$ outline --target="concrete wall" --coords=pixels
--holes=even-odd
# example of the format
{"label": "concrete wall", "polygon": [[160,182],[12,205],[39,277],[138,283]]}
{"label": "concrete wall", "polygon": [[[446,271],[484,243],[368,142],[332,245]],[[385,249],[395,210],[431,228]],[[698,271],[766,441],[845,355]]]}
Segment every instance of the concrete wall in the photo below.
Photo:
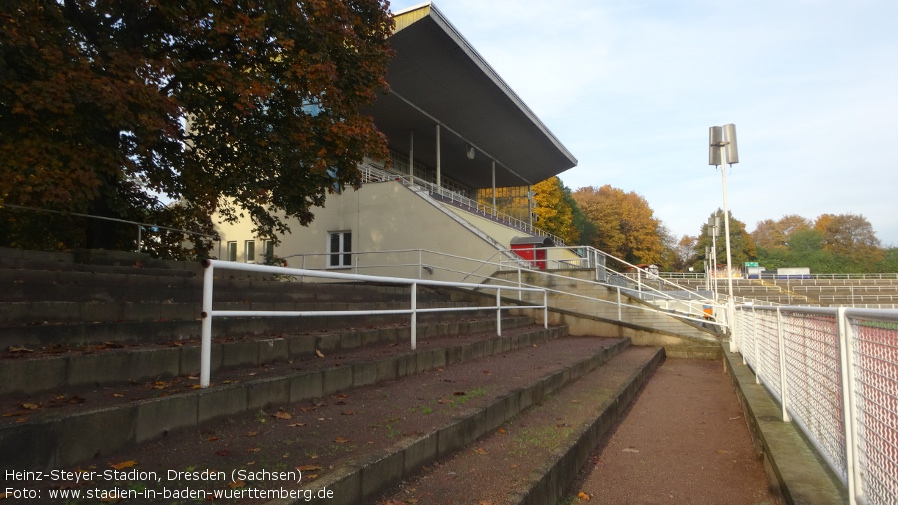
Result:
{"label": "concrete wall", "polygon": [[[593,270],[563,270],[553,271],[550,277],[532,272],[523,272],[522,282],[565,292],[549,294],[549,306],[557,310],[550,315],[550,324],[567,324],[571,335],[597,335],[619,337],[630,337],[636,345],[662,345],[674,355],[688,355],[687,347],[719,347],[719,339],[714,335],[670,315],[645,309],[654,307],[622,294],[621,299],[620,320],[618,316],[617,291],[606,286],[582,281],[592,279]],[[498,272],[495,277],[517,283],[518,272]],[[713,354],[718,355],[719,351],[714,349]],[[673,348],[683,346],[680,350]]]}
{"label": "concrete wall", "polygon": [[[292,233],[282,237],[282,243],[274,249],[276,256],[287,259],[289,267],[325,269],[329,232],[348,231],[352,233],[352,251],[371,252],[413,249],[425,249],[458,256],[486,259],[495,256],[497,248],[398,182],[367,183],[356,191],[348,189],[339,195],[329,195],[325,207],[314,209],[315,218],[308,227],[301,227],[295,220],[291,225]],[[468,261],[430,256],[421,257],[417,251],[408,253],[366,254],[357,258],[358,274],[410,277],[419,277],[418,260],[423,260],[425,264],[437,264],[453,270],[470,271],[477,266]],[[256,260],[261,260],[261,241],[251,233],[252,224],[247,221],[236,224],[221,223],[217,228],[222,237],[222,242],[237,241],[238,261],[244,261],[243,246],[245,240],[256,240]],[[466,276],[435,269],[433,273],[423,270],[423,278],[439,280],[461,280]],[[388,268],[376,266],[405,264],[409,266]],[[333,271],[352,272],[353,268],[340,268]]]}

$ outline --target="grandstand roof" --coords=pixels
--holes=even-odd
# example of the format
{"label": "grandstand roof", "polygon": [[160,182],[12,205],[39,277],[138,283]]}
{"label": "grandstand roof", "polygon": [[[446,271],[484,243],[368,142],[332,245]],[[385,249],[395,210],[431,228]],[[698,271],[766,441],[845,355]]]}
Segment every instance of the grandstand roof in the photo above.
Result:
{"label": "grandstand roof", "polygon": [[[395,53],[388,72],[390,93],[381,97],[368,109],[379,129],[388,136],[391,149],[405,154],[409,152],[410,130],[414,130],[414,158],[433,167],[436,159],[436,124],[441,124],[440,156],[443,173],[462,183],[478,188],[491,187],[491,161],[496,160],[496,185],[500,187],[534,184],[577,165],[576,159],[433,4],[428,3],[394,13],[396,28],[390,40]],[[468,145],[476,148],[473,161],[466,156]]]}

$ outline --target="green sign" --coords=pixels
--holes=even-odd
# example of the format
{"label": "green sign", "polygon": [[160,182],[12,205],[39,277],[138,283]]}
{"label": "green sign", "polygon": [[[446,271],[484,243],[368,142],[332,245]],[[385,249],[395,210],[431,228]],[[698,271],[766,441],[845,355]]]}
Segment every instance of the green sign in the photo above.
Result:
{"label": "green sign", "polygon": [[759,267],[759,263],[757,262],[745,262],[745,267]]}

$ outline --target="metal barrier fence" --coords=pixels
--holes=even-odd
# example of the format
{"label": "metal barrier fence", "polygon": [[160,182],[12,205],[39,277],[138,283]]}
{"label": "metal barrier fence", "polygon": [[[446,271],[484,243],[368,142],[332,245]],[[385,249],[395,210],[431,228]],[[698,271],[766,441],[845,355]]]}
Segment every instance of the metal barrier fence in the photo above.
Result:
{"label": "metal barrier fence", "polygon": [[797,424],[847,487],[851,504],[898,504],[898,310],[873,309],[749,306],[737,307],[734,328],[735,346],[755,372],[757,381],[763,384],[781,404],[783,420]]}
{"label": "metal barrier fence", "polygon": [[[259,265],[207,259],[202,262],[204,274],[202,309],[201,356],[200,386],[204,388],[210,385],[211,363],[211,340],[212,318],[217,317],[293,317],[404,314],[410,315],[411,350],[416,348],[417,314],[422,313],[469,311],[480,310],[496,310],[497,335],[501,337],[501,314],[503,310],[523,308],[519,305],[502,305],[502,291],[534,292],[543,293],[543,305],[529,304],[524,308],[543,310],[543,326],[548,329],[548,296],[545,289],[513,286],[494,286],[468,283],[420,280],[402,278],[373,276],[288,268],[273,266]],[[405,285],[410,286],[410,309],[302,311],[253,311],[213,310],[214,280],[215,269],[274,274],[282,276],[312,277],[348,281],[372,282]],[[463,307],[417,308],[417,289],[418,285],[496,290],[495,306]]]}

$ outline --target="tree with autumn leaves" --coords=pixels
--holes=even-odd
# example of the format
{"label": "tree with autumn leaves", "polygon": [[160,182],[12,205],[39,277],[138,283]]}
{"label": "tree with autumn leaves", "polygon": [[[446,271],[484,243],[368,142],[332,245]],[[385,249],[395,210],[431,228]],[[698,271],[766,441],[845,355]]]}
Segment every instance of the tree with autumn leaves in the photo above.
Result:
{"label": "tree with autumn leaves", "polygon": [[784,267],[809,267],[813,273],[884,272],[896,271],[895,249],[883,249],[869,221],[863,216],[852,214],[827,214],[819,215],[814,221],[795,215],[788,215],[778,220],[768,219],[760,222],[752,235],[758,244],[759,260],[769,269]]}
{"label": "tree with autumn leaves", "polygon": [[573,192],[573,198],[583,213],[595,226],[595,234],[591,244],[587,244],[633,264],[647,264],[668,265],[671,261],[670,234],[643,197],[635,192],[627,192],[609,185],[598,187],[583,187]]}
{"label": "tree with autumn leaves", "polygon": [[[0,203],[153,222],[212,232],[211,215],[215,210],[228,221],[248,215],[255,223],[257,235],[271,237],[286,231],[288,218],[307,224],[313,217],[312,208],[322,204],[329,190],[361,182],[355,165],[364,157],[387,158],[386,139],[359,110],[387,86],[384,78],[391,53],[387,41],[393,26],[387,3],[379,0],[257,0],[166,2],[151,0],[19,0],[0,7]],[[30,223],[58,218],[4,209],[3,234],[27,245]],[[74,242],[63,246],[111,247],[118,238],[105,224],[93,224],[81,234],[60,235]],[[166,205],[161,195],[178,204]]]}

